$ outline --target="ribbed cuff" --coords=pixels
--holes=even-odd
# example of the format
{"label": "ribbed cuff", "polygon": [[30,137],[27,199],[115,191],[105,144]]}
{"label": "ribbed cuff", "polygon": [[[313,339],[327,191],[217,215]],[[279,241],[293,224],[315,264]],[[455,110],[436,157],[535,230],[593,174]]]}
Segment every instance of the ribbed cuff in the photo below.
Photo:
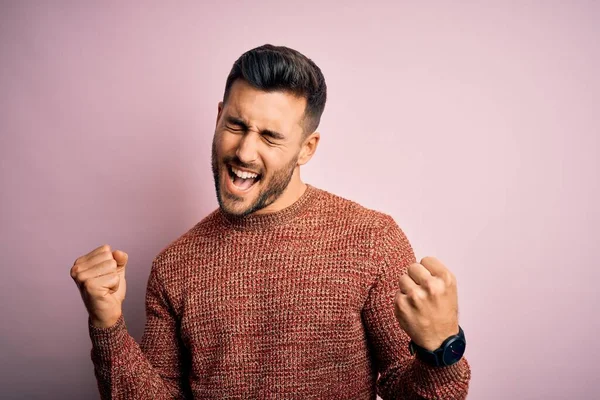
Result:
{"label": "ribbed cuff", "polygon": [[437,386],[441,386],[449,384],[455,384],[461,382],[468,382],[470,378],[470,368],[468,363],[464,357],[458,362],[450,366],[440,366],[438,367],[429,365],[416,358],[415,361],[415,366],[418,370],[418,374],[424,381],[433,383]]}
{"label": "ribbed cuff", "polygon": [[92,325],[91,318],[88,317],[88,323],[89,333],[92,343],[95,356],[104,361],[109,361],[122,351],[127,342],[127,337],[129,336],[123,315],[121,315],[115,324],[107,328],[102,328]]}

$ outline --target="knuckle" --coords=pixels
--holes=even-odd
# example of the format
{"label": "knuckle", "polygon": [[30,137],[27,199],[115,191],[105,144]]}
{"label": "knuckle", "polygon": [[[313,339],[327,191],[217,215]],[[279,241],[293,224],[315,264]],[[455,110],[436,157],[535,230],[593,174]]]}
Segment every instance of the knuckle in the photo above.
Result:
{"label": "knuckle", "polygon": [[111,273],[110,275],[110,279],[109,284],[112,286],[114,286],[121,283],[118,274],[114,273]]}
{"label": "knuckle", "polygon": [[96,265],[95,263],[94,268],[110,268],[112,258],[108,256],[108,253],[102,253],[99,260],[97,260]]}
{"label": "knuckle", "polygon": [[397,290],[395,293],[394,298],[394,303],[397,304],[400,302],[401,297],[403,294],[401,290]]}
{"label": "knuckle", "polygon": [[400,279],[400,287],[404,289],[410,287],[410,282],[408,281],[413,280],[407,275],[403,275]]}
{"label": "knuckle", "polygon": [[91,281],[89,279],[82,282],[81,283],[81,288],[87,292],[89,292],[91,288]]}
{"label": "knuckle", "polygon": [[411,294],[407,294],[406,300],[408,304],[414,307],[418,305],[420,301],[419,300],[415,295],[414,292],[409,293]]}
{"label": "knuckle", "polygon": [[433,279],[429,278],[425,278],[421,283],[420,286],[427,290],[431,289],[434,284]]}
{"label": "knuckle", "polygon": [[431,296],[438,296],[444,293],[443,285],[441,288],[441,285],[437,284],[432,284],[428,287],[428,291]]}
{"label": "knuckle", "polygon": [[442,276],[443,281],[448,285],[452,284],[455,282],[455,278],[453,274],[450,271],[446,270]]}
{"label": "knuckle", "polygon": [[414,299],[419,301],[424,299],[428,296],[427,295],[423,290],[413,290],[411,296]]}

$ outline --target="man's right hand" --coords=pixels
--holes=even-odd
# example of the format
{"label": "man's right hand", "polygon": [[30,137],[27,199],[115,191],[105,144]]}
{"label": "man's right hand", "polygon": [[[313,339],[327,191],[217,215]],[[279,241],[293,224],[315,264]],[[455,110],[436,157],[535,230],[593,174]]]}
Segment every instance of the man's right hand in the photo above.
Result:
{"label": "man's right hand", "polygon": [[101,328],[108,328],[116,323],[122,313],[122,304],[125,298],[126,289],[125,270],[127,264],[128,256],[125,252],[119,250],[111,251],[110,245],[102,245],[89,253],[78,258],[71,269],[70,274],[80,290],[81,296],[89,314],[92,325]]}

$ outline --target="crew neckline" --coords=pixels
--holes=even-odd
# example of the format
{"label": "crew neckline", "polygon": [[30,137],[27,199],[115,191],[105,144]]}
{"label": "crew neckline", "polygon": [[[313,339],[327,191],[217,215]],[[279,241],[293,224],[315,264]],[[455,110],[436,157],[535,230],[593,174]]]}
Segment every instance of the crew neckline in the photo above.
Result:
{"label": "crew neckline", "polygon": [[283,209],[272,213],[255,215],[253,214],[246,216],[238,216],[226,213],[220,208],[218,210],[222,220],[228,225],[236,229],[246,230],[247,229],[263,229],[282,224],[290,221],[302,213],[315,197],[317,189],[310,184],[306,184],[306,188],[304,192],[294,203]]}

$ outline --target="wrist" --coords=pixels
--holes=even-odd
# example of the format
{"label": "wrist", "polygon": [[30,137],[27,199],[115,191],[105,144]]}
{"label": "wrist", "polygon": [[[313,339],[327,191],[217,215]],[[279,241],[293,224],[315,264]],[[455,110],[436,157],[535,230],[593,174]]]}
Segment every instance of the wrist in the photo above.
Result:
{"label": "wrist", "polygon": [[90,324],[96,328],[103,329],[107,329],[113,327],[118,321],[121,316],[121,314],[118,315],[110,318],[103,318],[101,319],[96,317],[90,316]]}
{"label": "wrist", "polygon": [[429,351],[434,351],[442,346],[443,344],[449,337],[459,335],[460,331],[460,328],[457,324],[455,329],[451,332],[442,335],[435,338],[429,338],[424,340],[422,339],[417,341],[413,340],[413,343],[417,344],[420,347],[425,349]]}
{"label": "wrist", "polygon": [[437,348],[433,350],[429,350],[418,345],[413,341],[411,339],[409,346],[409,350],[412,355],[416,355],[418,359],[429,365],[436,366],[448,366],[457,363],[463,356],[466,346],[466,342],[464,334],[459,325],[459,330],[458,334],[450,336]]}

